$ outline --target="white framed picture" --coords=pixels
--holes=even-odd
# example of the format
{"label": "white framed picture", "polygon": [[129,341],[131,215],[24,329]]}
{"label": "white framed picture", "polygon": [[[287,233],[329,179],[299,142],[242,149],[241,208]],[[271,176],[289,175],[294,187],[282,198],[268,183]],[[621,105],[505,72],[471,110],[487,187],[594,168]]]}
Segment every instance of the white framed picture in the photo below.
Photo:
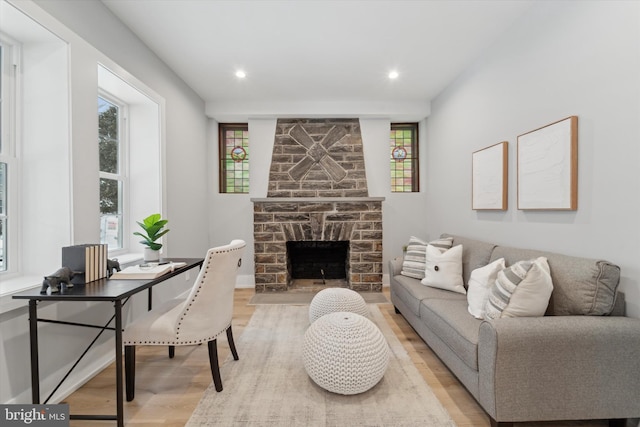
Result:
{"label": "white framed picture", "polygon": [[518,209],[525,210],[577,210],[577,116],[572,116],[518,136],[517,143],[517,199]]}
{"label": "white framed picture", "polygon": [[508,142],[504,141],[474,152],[472,155],[472,210],[507,210],[508,206],[507,199],[508,165]]}

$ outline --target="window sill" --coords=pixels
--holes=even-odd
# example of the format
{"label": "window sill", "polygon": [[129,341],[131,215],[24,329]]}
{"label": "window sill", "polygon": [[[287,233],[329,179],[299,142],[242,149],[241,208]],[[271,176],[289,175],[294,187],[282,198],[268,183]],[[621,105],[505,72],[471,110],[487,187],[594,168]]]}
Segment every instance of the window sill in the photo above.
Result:
{"label": "window sill", "polygon": [[26,290],[35,288],[42,285],[43,276],[19,276],[9,279],[3,279],[0,285],[0,298],[7,296]]}
{"label": "window sill", "polygon": [[39,288],[42,284],[43,276],[20,276],[6,280],[2,280],[2,284],[0,284],[0,314],[19,308],[27,306],[28,302],[24,300],[16,300],[12,299],[12,295],[27,290]]}
{"label": "window sill", "polygon": [[[11,295],[24,291],[40,288],[42,285],[43,276],[16,276],[8,279],[2,279],[0,286],[0,314],[8,312],[28,305],[27,300],[14,300]],[[139,253],[128,253],[117,256],[119,263],[123,265],[143,260],[143,255]]]}

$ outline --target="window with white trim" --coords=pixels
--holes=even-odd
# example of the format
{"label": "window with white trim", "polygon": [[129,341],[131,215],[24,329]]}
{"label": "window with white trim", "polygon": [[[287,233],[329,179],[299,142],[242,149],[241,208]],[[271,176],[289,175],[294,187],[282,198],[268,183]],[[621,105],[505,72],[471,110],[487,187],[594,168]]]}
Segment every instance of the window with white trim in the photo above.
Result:
{"label": "window with white trim", "polygon": [[219,132],[220,193],[226,193],[245,194],[249,193],[249,132],[247,123],[235,123],[231,124],[219,123]]}
{"label": "window with white trim", "polygon": [[109,244],[109,257],[121,257],[136,253],[141,253],[143,248],[139,243],[139,238],[132,233],[140,228],[136,222],[154,213],[160,213],[164,216],[162,203],[163,187],[162,121],[164,100],[143,84],[129,76],[123,76],[102,64],[98,64],[99,125],[100,187],[100,237],[102,242]]}
{"label": "window with white trim", "polygon": [[126,117],[127,106],[110,96],[104,94],[98,97],[98,125],[100,195],[100,242],[108,245],[110,251],[124,249],[126,245],[123,238],[126,228],[125,207],[127,190],[126,145],[127,136]]}
{"label": "window with white trim", "polygon": [[58,253],[61,247],[69,245],[72,238],[72,195],[70,191],[72,180],[70,97],[69,44],[8,1],[0,1],[0,13],[3,17],[0,38],[2,61],[0,67],[1,80],[0,127],[0,161],[3,165],[2,260],[0,275],[0,292],[4,295],[32,286],[42,280],[42,274],[50,273],[60,266]]}
{"label": "window with white trim", "polygon": [[7,230],[6,230],[8,221],[7,208],[7,162],[0,162],[0,271],[6,271],[8,259],[4,251],[8,249],[7,240]]}
{"label": "window with white trim", "polygon": [[19,50],[17,45],[4,35],[0,35],[0,272],[16,271],[17,267],[14,261],[17,245],[17,224],[18,216],[16,211],[17,205],[16,201],[17,195],[16,189],[17,175],[16,145],[15,136],[16,86],[17,56]]}
{"label": "window with white trim", "polygon": [[390,155],[391,189],[392,192],[419,192],[419,170],[418,147],[418,123],[391,123],[390,142]]}

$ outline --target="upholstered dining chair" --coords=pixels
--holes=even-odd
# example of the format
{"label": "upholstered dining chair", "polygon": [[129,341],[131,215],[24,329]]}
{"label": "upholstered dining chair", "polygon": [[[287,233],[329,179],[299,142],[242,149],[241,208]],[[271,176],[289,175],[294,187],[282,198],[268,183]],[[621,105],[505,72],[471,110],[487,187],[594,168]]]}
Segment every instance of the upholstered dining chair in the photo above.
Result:
{"label": "upholstered dining chair", "polygon": [[210,366],[215,387],[219,393],[223,389],[220,375],[217,348],[217,337],[226,331],[228,342],[234,359],[238,361],[238,355],[234,344],[231,325],[233,308],[233,300],[237,274],[246,244],[243,240],[234,240],[227,245],[209,249],[200,271],[192,288],[181,295],[149,311],[125,327],[123,334],[123,341],[125,352],[125,380],[127,401],[133,400],[135,393],[135,347],[139,345],[169,346],[169,356],[173,357],[174,346],[193,345],[207,343],[208,347]]}

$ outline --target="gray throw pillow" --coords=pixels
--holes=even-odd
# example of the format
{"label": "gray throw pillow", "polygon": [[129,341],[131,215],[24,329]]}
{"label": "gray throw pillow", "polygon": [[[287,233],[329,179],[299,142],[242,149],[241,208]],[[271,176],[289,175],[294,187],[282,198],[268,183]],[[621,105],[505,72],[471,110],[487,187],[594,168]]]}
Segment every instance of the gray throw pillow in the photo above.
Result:
{"label": "gray throw pillow", "polygon": [[426,249],[427,245],[431,245],[437,248],[442,252],[446,251],[452,247],[453,239],[452,237],[438,239],[428,242],[422,240],[414,236],[411,236],[404,256],[401,274],[403,275],[421,280],[425,277],[426,257]]}

